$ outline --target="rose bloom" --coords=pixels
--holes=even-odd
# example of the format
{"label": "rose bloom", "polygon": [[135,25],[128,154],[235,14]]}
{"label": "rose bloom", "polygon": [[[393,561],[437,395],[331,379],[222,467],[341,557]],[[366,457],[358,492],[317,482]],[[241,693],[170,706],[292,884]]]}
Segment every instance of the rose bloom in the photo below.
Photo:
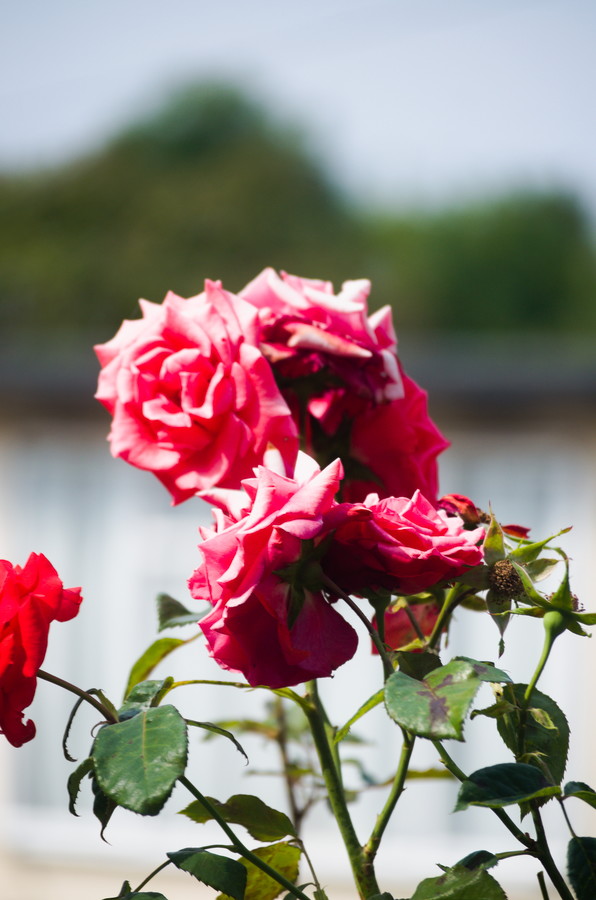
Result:
{"label": "rose bloom", "polygon": [[[418,636],[404,607],[390,607],[385,612],[385,642],[390,649],[397,650],[404,647],[417,640]],[[441,607],[434,599],[427,602],[411,604],[410,610],[424,636],[429,637],[437,620]],[[373,642],[372,646],[373,654],[378,652]]]}
{"label": "rose bloom", "polygon": [[136,467],[153,472],[171,493],[175,504],[216,485],[235,489],[261,460],[269,444],[280,451],[288,472],[292,472],[297,450],[297,433],[288,408],[277,387],[270,366],[257,346],[258,324],[255,308],[222,289],[220,284],[206,281],[204,293],[186,300],[170,292],[161,305],[140,300],[143,319],[124,322],[114,339],[95,348],[102,367],[96,396],[113,416],[110,438],[112,456],[121,457]]}
{"label": "rose bloom", "polygon": [[[396,354],[396,342],[391,309],[387,306],[368,317],[366,306],[371,283],[367,280],[346,281],[337,296],[330,282],[302,278],[266,269],[239,293],[259,310],[261,324],[261,347],[274,368],[276,378],[292,410],[307,448],[323,463],[340,455],[346,471],[342,499],[361,502],[372,489],[386,496],[410,496],[417,488],[434,501],[437,494],[437,455],[449,445],[428,416],[425,392],[403,373]],[[308,396],[304,400],[301,381]]]}
{"label": "rose bloom", "polygon": [[326,515],[326,525],[335,529],[332,542],[322,564],[325,573],[346,592],[361,592],[367,589],[387,589],[397,594],[407,595],[421,592],[442,581],[451,581],[482,561],[482,549],[478,545],[484,537],[484,529],[465,530],[461,520],[433,507],[420,492],[416,491],[411,499],[390,497],[382,500],[372,493],[363,504],[341,504]]}
{"label": "rose bloom", "polygon": [[34,722],[23,720],[23,712],[32,702],[36,688],[36,675],[43,661],[47,646],[49,626],[52,621],[67,621],[77,614],[81,601],[80,588],[64,589],[55,569],[43,555],[32,553],[23,568],[0,559],[0,730],[14,747],[18,747],[33,738],[36,732]]}
{"label": "rose bloom", "polygon": [[[341,475],[341,463],[337,460],[323,471],[317,471],[301,483],[262,467],[256,469],[256,477],[242,482],[248,496],[247,508],[238,520],[217,509],[215,530],[201,530],[204,542],[199,546],[204,560],[188,582],[192,596],[210,602],[214,608],[200,623],[211,655],[223,668],[242,673],[251,685],[265,685],[276,688],[297,684],[321,676],[327,676],[354,655],[357,643],[356,634],[307,575],[308,561],[304,557],[324,535],[324,516],[335,504],[334,498]],[[283,571],[294,565],[293,573],[285,580]],[[306,562],[301,577],[300,562]]]}

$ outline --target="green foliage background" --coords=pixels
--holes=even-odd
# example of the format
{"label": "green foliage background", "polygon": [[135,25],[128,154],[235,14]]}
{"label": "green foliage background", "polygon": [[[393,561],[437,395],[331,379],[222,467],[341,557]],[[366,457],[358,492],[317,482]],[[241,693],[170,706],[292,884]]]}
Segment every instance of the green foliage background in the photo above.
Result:
{"label": "green foliage background", "polygon": [[305,276],[329,278],[338,285],[347,278],[372,277],[371,307],[392,303],[399,328],[422,328],[436,331],[561,331],[585,333],[596,328],[596,255],[589,221],[577,198],[567,194],[529,192],[439,212],[382,214],[352,205],[305,148],[301,135],[273,121],[261,105],[228,86],[205,84],[185,89],[153,115],[120,134],[99,153],[52,171],[0,177],[0,331],[4,335],[80,332],[102,341],[110,337],[124,317],[138,317],[137,297],[160,301],[169,288],[184,296],[200,292],[205,277],[222,279],[228,289],[238,290],[267,264]]}

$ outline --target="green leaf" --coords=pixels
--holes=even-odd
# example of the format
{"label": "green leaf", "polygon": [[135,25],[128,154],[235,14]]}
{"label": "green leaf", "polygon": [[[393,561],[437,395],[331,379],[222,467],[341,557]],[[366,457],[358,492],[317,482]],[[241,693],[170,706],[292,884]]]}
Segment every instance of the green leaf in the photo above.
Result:
{"label": "green leaf", "polygon": [[456,866],[464,867],[473,870],[479,868],[485,869],[494,867],[499,863],[499,859],[489,851],[481,850],[479,851],[474,851],[456,863]]}
{"label": "green leaf", "polygon": [[497,561],[505,559],[506,555],[505,549],[504,536],[501,527],[493,515],[491,515],[490,523],[486,533],[483,545],[483,554],[486,565],[490,566]]}
{"label": "green leaf", "polygon": [[482,868],[470,869],[459,865],[450,869],[442,875],[435,878],[426,879],[419,884],[411,900],[507,900],[506,895],[496,880]]}
{"label": "green leaf", "polygon": [[418,652],[401,650],[395,653],[399,666],[399,668],[402,673],[421,681],[427,674],[441,666],[441,661],[438,655],[431,651],[426,651]]}
{"label": "green leaf", "polygon": [[131,669],[125,693],[125,699],[127,699],[132,689],[139,683],[145,681],[159,663],[168,655],[176,649],[187,642],[184,640],[176,638],[160,638],[153,642],[147,649],[137,660]]}
{"label": "green leaf", "polygon": [[223,736],[232,742],[245,759],[248,764],[249,760],[248,756],[239,742],[231,732],[220,726],[213,723],[186,719],[186,723],[191,726],[198,727],[212,734]]}
{"label": "green leaf", "polygon": [[188,848],[178,851],[167,853],[168,858],[180,869],[189,873],[200,881],[216,890],[224,892],[235,900],[244,900],[247,877],[247,871],[243,864],[233,859],[201,849]]}
{"label": "green leaf", "polygon": [[507,673],[500,669],[495,667],[492,663],[480,661],[463,656],[456,656],[455,660],[467,662],[473,668],[476,675],[481,681],[492,683],[511,683],[511,678]]}
{"label": "green leaf", "polygon": [[571,781],[566,784],[563,791],[564,800],[570,797],[576,797],[582,800],[594,808],[596,808],[596,792],[589,786],[582,782]]}
{"label": "green leaf", "polygon": [[190,611],[181,603],[167,594],[161,592],[156,599],[158,610],[158,631],[162,631],[168,628],[184,626],[190,624],[197,624],[201,616],[200,614]]}
{"label": "green leaf", "polygon": [[76,802],[80,788],[81,783],[83,778],[93,772],[93,760],[89,757],[81,763],[69,777],[67,783],[67,788],[69,796],[69,810],[72,815],[77,816],[76,807]]}
{"label": "green leaf", "polygon": [[560,564],[561,560],[558,558],[540,558],[526,565],[525,568],[533,582],[540,581],[544,579],[550,575],[556,566]]}
{"label": "green leaf", "polygon": [[463,723],[470,706],[481,683],[472,666],[467,661],[453,660],[446,665],[434,670],[421,682],[398,671],[389,676],[385,685],[385,702],[388,713],[400,726],[417,735],[436,740],[451,738],[463,741]]}
{"label": "green leaf", "polygon": [[125,701],[118,711],[118,717],[122,720],[131,716],[145,709],[157,706],[161,695],[173,682],[173,678],[169,677],[162,680],[149,680],[138,683],[132,688]]}
{"label": "green leaf", "polygon": [[574,837],[569,841],[567,853],[568,877],[576,894],[577,900],[593,900],[596,895],[596,838],[590,837]]}
{"label": "green leaf", "polygon": [[368,712],[377,706],[383,701],[384,692],[381,688],[379,691],[372,695],[342,727],[338,729],[335,735],[335,743],[341,742],[348,734],[352,725]]}
{"label": "green leaf", "polygon": [[[280,842],[254,850],[255,855],[286,877],[289,881],[294,883],[297,878],[301,849],[286,842]],[[274,900],[285,888],[249,861],[241,860],[247,871],[247,884],[244,900]],[[218,895],[217,900],[230,900],[229,895]]]}
{"label": "green leaf", "polygon": [[133,892],[129,891],[125,893],[121,893],[115,898],[106,898],[106,900],[168,900],[163,894],[156,892]]}
{"label": "green leaf", "polygon": [[168,705],[141,711],[129,720],[103,727],[98,733],[93,745],[92,754],[97,780],[102,791],[118,805],[143,815],[157,815],[169,797],[176,781],[184,773],[187,759],[187,730],[183,719],[174,707]]}
{"label": "green leaf", "polygon": [[113,813],[117,807],[117,804],[103,793],[98,784],[95,775],[92,779],[92,791],[94,796],[93,811],[94,815],[99,821],[101,825],[100,835],[101,839],[105,841],[104,833]]}
{"label": "green leaf", "polygon": [[[227,802],[221,803],[215,799],[208,797],[207,799],[227,822],[240,825],[246,828],[253,838],[262,841],[273,841],[288,835],[295,836],[295,828],[287,815],[268,806],[260,799],[252,795],[238,794],[229,798]],[[199,823],[203,823],[213,819],[212,814],[199,800],[195,800],[180,813]]]}
{"label": "green leaf", "polygon": [[461,785],[455,810],[459,811],[465,809],[470,805],[497,808],[534,799],[559,795],[561,791],[559,786],[550,784],[540,770],[534,766],[523,763],[505,763],[480,769],[470,775]]}
{"label": "green leaf", "polygon": [[519,733],[523,723],[524,738],[523,742],[524,758],[532,765],[542,768],[546,765],[554,783],[558,784],[562,781],[566,767],[570,736],[568,723],[564,714],[554,700],[536,689],[532,691],[525,716],[521,717],[527,685],[523,684],[506,685],[502,691],[501,699],[513,708],[497,720],[497,730],[510,751],[517,757],[519,746]]}

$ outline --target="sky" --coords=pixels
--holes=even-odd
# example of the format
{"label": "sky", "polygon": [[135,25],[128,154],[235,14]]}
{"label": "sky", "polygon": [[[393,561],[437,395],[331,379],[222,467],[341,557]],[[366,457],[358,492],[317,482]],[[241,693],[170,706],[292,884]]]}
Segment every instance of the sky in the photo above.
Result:
{"label": "sky", "polygon": [[0,20],[0,169],[53,165],[95,148],[124,125],[161,102],[172,88],[195,78],[225,78],[240,84],[265,101],[283,122],[302,125],[336,180],[359,198],[387,204],[432,204],[523,185],[540,188],[555,185],[579,191],[596,218],[596,52],[596,2],[590,0],[280,0],[100,0],[3,3]]}

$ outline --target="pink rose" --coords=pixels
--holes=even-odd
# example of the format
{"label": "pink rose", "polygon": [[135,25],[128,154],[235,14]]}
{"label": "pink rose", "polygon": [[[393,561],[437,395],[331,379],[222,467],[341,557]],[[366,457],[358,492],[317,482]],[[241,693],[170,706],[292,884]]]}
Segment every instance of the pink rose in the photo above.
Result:
{"label": "pink rose", "polygon": [[458,517],[450,517],[444,512],[433,507],[417,490],[411,499],[390,497],[382,500],[371,494],[363,504],[343,504],[331,510],[326,517],[327,526],[336,529],[329,550],[322,563],[325,573],[345,591],[359,593],[368,589],[387,589],[397,594],[416,594],[439,582],[453,580],[469,568],[482,563],[482,550],[478,545],[484,537],[484,529],[466,530]]}
{"label": "pink rose", "polygon": [[269,444],[279,449],[288,472],[292,472],[297,450],[297,434],[288,408],[275,383],[270,366],[258,348],[258,317],[253,307],[222,289],[220,284],[206,281],[204,293],[186,300],[170,292],[161,305],[140,300],[143,319],[124,322],[114,339],[95,348],[102,367],[96,396],[114,417],[110,434],[112,455],[156,474],[178,503],[214,485],[236,488],[261,460]]}
{"label": "pink rose", "polygon": [[279,688],[330,674],[354,654],[357,642],[356,633],[324,596],[311,573],[311,556],[324,534],[324,516],[335,504],[334,498],[341,475],[341,464],[337,461],[301,483],[261,467],[256,470],[256,477],[243,482],[250,502],[239,521],[217,510],[215,531],[201,530],[205,541],[199,546],[204,560],[188,582],[192,596],[210,602],[214,609],[200,622],[211,656],[225,669],[242,672],[249,683]]}
{"label": "pink rose", "polygon": [[352,425],[350,452],[352,459],[363,468],[359,471],[355,466],[347,466],[343,499],[355,502],[363,500],[369,492],[375,491],[384,496],[403,497],[412,495],[416,489],[432,501],[436,501],[438,489],[437,456],[450,445],[429,417],[427,407],[427,393],[403,373],[404,397],[373,408],[356,419]]}
{"label": "pink rose", "polygon": [[330,282],[305,279],[266,269],[239,293],[259,310],[261,325],[261,347],[274,368],[277,381],[293,413],[307,449],[323,464],[339,456],[344,464],[346,476],[343,486],[343,499],[361,502],[372,489],[386,496],[409,496],[418,488],[434,502],[438,485],[436,457],[449,445],[428,416],[425,392],[403,374],[396,355],[396,342],[390,306],[367,316],[369,280],[347,281],[337,296]]}
{"label": "pink rose", "polygon": [[367,300],[371,283],[365,279],[345,282],[337,296],[330,282],[301,278],[284,273],[280,275],[268,267],[241,291],[239,295],[258,308],[261,322],[261,344],[263,351],[274,367],[276,376],[297,416],[300,392],[297,380],[308,377],[307,410],[327,434],[334,432],[345,415],[352,417],[372,405],[402,397],[403,391],[396,355],[396,342],[390,307],[385,307],[369,317],[367,313]]}
{"label": "pink rose", "polygon": [[0,560],[0,730],[13,746],[17,747],[34,738],[36,731],[33,721],[23,721],[23,712],[32,703],[36,689],[36,677],[46,653],[49,628],[52,621],[66,621],[76,616],[81,602],[80,588],[64,589],[55,569],[42,554],[31,553],[24,567],[16,566],[5,560]]}

